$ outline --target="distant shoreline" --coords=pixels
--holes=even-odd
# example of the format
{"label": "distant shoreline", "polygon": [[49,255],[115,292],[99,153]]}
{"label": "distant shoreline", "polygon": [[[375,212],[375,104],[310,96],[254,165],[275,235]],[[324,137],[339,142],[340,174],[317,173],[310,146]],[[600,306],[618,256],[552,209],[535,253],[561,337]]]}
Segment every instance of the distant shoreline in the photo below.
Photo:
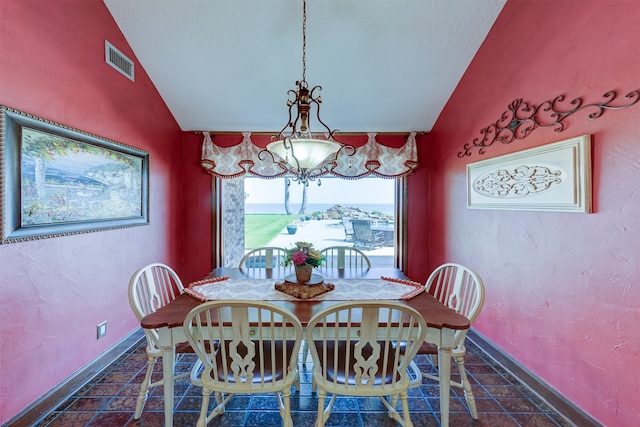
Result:
{"label": "distant shoreline", "polygon": [[[357,208],[364,212],[380,212],[387,215],[393,215],[395,210],[395,204],[362,204],[340,203],[327,203],[323,204],[313,203],[309,203],[306,207],[305,215],[310,215],[315,212],[325,212],[334,206],[339,205],[351,208]],[[245,214],[286,214],[285,208],[283,203],[251,204],[247,203],[245,206]],[[297,215],[301,207],[300,203],[290,203],[290,212]]]}

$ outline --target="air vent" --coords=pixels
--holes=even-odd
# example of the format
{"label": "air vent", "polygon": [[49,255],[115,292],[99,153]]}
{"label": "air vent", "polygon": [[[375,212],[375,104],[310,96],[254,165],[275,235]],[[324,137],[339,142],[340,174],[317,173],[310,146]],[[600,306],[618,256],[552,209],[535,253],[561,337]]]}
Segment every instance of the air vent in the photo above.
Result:
{"label": "air vent", "polygon": [[131,80],[134,81],[134,63],[127,57],[110,43],[105,39],[105,59],[106,63]]}

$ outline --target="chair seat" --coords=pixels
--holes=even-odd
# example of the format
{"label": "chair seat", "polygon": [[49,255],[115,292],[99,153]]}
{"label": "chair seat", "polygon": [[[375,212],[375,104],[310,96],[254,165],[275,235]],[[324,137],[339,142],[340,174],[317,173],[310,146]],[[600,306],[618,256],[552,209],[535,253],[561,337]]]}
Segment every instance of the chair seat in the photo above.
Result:
{"label": "chair seat", "polygon": [[[284,379],[285,365],[288,361],[289,357],[283,359],[283,348],[281,340],[275,343],[273,354],[275,355],[275,373],[272,369],[272,353],[270,341],[264,341],[262,347],[262,353],[264,356],[264,376],[256,375],[252,379],[252,384],[267,383]],[[209,378],[213,381],[231,383],[235,383],[232,366],[234,361],[231,356],[234,352],[229,350],[230,341],[225,341],[225,349],[219,348],[216,355],[217,379],[213,377],[214,371],[209,371]],[[260,351],[256,348],[260,345],[258,341],[252,341],[256,347],[255,354],[252,359],[255,364],[260,364]],[[294,341],[287,341],[286,348],[286,354],[291,356],[295,343]],[[247,349],[238,349],[238,353],[242,358],[246,357],[247,353]],[[226,365],[223,361],[223,352],[226,356]],[[240,381],[244,383],[249,381]]]}
{"label": "chair seat", "polygon": [[426,355],[431,355],[438,354],[438,346],[431,343],[425,342],[419,347],[417,354]]}
{"label": "chair seat", "polygon": [[[194,354],[196,353],[192,346],[187,342],[183,342],[185,343],[180,343],[175,346],[175,353],[178,354]],[[207,342],[206,349],[208,351],[210,351],[210,346]],[[214,341],[214,347],[216,347],[220,344],[216,341],[215,343]]]}
{"label": "chair seat", "polygon": [[[323,342],[317,340],[314,344],[318,352],[320,360],[327,370],[326,381],[344,385],[347,380],[349,385],[356,385],[356,374],[353,368],[356,362],[354,349],[356,342],[350,342],[349,347],[345,341],[338,342],[338,366],[335,365],[333,355],[336,347],[334,342],[326,341],[327,354],[330,355],[325,363],[323,356]],[[376,362],[378,370],[375,375],[373,385],[377,385],[388,384],[393,382],[394,367],[396,366],[395,357],[395,352],[391,349],[388,360],[386,372],[384,372],[384,378],[382,377],[383,365],[383,357],[379,358]],[[345,364],[347,361],[347,347],[350,355],[348,362],[349,368],[347,373],[348,378],[345,382]],[[385,351],[385,342],[379,342],[381,356]],[[363,356],[368,358],[372,354],[372,350],[367,351],[363,351]],[[397,372],[395,381],[399,379]]]}
{"label": "chair seat", "polygon": [[187,342],[183,343],[181,343],[176,345],[175,350],[176,354],[190,354],[195,353],[195,352],[191,345]]}

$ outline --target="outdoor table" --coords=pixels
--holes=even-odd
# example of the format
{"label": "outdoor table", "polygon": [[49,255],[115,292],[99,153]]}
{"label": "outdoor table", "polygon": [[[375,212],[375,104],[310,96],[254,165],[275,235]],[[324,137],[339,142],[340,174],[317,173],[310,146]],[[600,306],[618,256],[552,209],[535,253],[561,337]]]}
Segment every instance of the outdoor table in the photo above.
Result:
{"label": "outdoor table", "polygon": [[372,231],[380,231],[384,233],[384,239],[385,241],[384,246],[394,246],[395,227],[393,223],[389,224],[375,224],[375,223],[371,225]]}

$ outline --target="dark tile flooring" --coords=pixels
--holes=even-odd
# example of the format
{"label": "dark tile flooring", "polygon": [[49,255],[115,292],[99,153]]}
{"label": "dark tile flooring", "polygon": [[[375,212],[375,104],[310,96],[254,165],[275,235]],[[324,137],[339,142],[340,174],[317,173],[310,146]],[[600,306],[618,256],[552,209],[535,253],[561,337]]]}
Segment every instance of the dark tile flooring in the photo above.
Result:
{"label": "dark tile flooring", "polygon": [[[45,415],[36,426],[69,426],[163,426],[163,387],[154,388],[151,392],[139,421],[133,419],[139,385],[144,376],[146,363],[145,342],[141,340],[51,413]],[[489,427],[520,426],[540,427],[547,426],[573,426],[570,422],[509,374],[467,339],[466,366],[477,403],[479,419],[474,421],[467,409],[461,390],[452,387],[450,403],[450,426],[485,426]],[[282,426],[275,395],[237,395],[229,402],[225,413],[210,422],[209,426]],[[381,427],[398,425],[388,417],[378,398],[338,397],[326,426],[364,427],[369,426]],[[440,421],[439,389],[436,383],[425,380],[421,386],[410,390],[409,397],[412,423],[417,427],[438,426]],[[301,389],[299,393],[293,391],[291,398],[293,423],[297,427],[314,427],[317,408],[316,396],[311,391],[311,374],[312,364],[309,357],[309,362],[301,367]],[[186,378],[175,383],[174,426],[195,426],[199,413],[201,398],[201,389],[192,385]],[[195,355],[181,355],[176,368],[177,372],[188,372]],[[421,369],[436,372],[427,356],[417,356]],[[162,363],[156,363],[155,370],[161,376]],[[458,368],[454,365],[451,372],[456,376]]]}

